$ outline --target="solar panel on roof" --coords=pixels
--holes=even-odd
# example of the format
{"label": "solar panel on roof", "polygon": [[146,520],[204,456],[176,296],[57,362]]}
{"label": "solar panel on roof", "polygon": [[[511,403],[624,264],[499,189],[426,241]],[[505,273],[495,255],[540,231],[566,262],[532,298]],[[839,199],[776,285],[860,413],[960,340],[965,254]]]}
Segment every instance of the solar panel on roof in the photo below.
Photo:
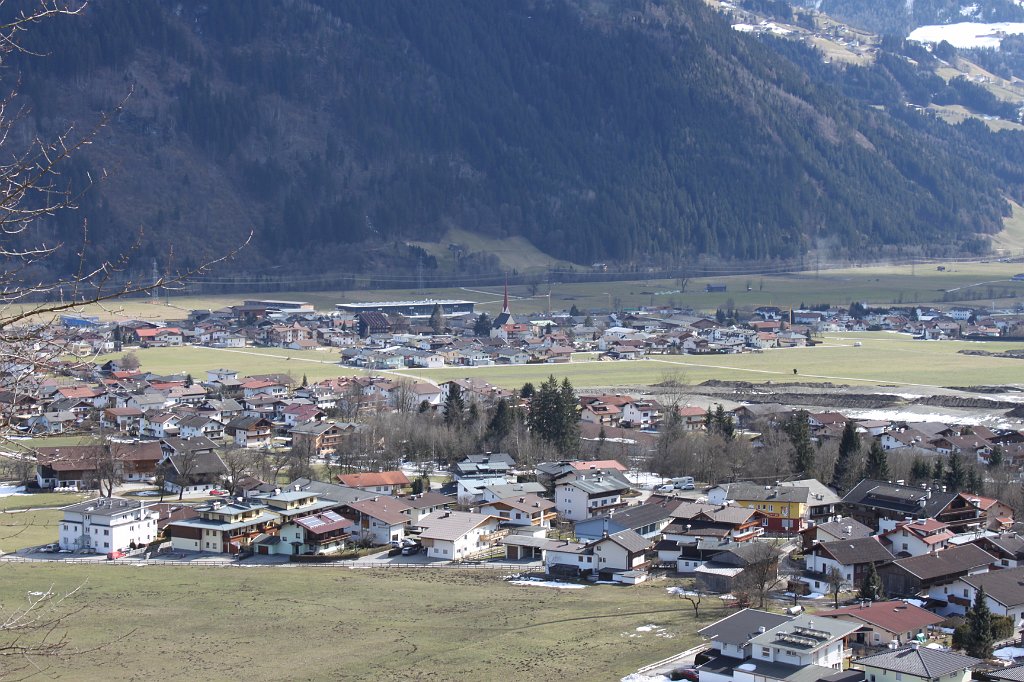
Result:
{"label": "solar panel on roof", "polygon": [[316,517],[308,517],[305,521],[305,525],[310,529],[318,527],[326,524],[326,522]]}
{"label": "solar panel on roof", "polygon": [[335,512],[331,511],[325,511],[321,516],[328,521],[332,522],[341,521],[343,517]]}

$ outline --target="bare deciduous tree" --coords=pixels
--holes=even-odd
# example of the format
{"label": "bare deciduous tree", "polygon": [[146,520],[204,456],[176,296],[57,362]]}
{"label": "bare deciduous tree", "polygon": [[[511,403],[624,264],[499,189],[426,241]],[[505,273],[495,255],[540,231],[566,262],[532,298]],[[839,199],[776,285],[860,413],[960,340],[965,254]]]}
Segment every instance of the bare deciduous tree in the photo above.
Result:
{"label": "bare deciduous tree", "polygon": [[[69,159],[92,143],[119,112],[131,93],[84,129],[70,123],[51,139],[36,138],[18,149],[28,111],[16,104],[16,90],[10,87],[0,101],[0,379],[4,388],[15,400],[5,404],[17,405],[19,396],[29,395],[39,377],[55,370],[67,356],[77,352],[52,331],[59,315],[83,310],[83,306],[106,306],[124,297],[181,287],[193,277],[232,257],[237,250],[196,266],[177,267],[170,252],[166,259],[164,276],[142,280],[132,275],[134,258],[142,243],[141,231],[125,250],[112,257],[102,257],[89,249],[88,223],[82,221],[80,246],[52,240],[45,219],[75,207],[88,186],[72,186],[62,174]],[[0,607],[0,678],[28,677],[39,672],[49,661],[85,653],[71,645],[64,626],[77,589],[62,593],[52,588],[28,594],[27,603],[19,607]],[[3,73],[11,73],[9,57],[15,53],[30,54],[21,47],[20,36],[40,21],[67,20],[80,12],[85,3],[60,0],[37,0],[14,4],[0,0],[0,66]],[[108,451],[106,471],[101,473],[109,495],[118,476],[116,458]],[[0,441],[9,441],[12,427],[9,415],[0,419]],[[76,263],[69,273],[56,265],[57,261]],[[89,178],[89,183],[101,181],[106,171]],[[75,599],[78,611],[86,607]]]}

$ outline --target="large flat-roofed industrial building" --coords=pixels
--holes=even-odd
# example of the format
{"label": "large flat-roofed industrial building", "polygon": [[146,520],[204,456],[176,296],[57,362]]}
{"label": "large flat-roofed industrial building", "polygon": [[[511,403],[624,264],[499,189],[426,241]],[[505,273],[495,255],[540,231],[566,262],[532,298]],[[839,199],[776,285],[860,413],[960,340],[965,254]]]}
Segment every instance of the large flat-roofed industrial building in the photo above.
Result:
{"label": "large flat-roofed industrial building", "polygon": [[355,303],[342,303],[336,304],[336,310],[355,314],[365,312],[379,312],[389,315],[400,315],[412,318],[425,318],[430,316],[433,312],[435,305],[440,305],[445,316],[461,316],[474,314],[474,301],[461,300],[428,299],[430,300],[411,301],[369,302]]}

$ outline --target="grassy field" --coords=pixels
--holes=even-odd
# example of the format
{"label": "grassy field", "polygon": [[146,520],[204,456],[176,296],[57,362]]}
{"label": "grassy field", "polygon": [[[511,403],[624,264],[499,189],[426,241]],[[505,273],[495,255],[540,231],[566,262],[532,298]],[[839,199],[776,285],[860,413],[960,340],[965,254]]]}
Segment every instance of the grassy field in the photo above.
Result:
{"label": "grassy field", "polygon": [[[201,675],[222,680],[244,669],[246,679],[441,680],[490,680],[615,679],[696,644],[695,629],[727,614],[720,608],[707,608],[696,622],[686,603],[666,594],[667,580],[635,587],[589,586],[579,591],[509,585],[489,572],[444,570],[368,571],[331,568],[224,569],[1,564],[4,606],[16,605],[30,590],[83,588],[73,601],[86,607],[67,619],[68,634],[75,647],[87,648],[115,639],[104,649],[75,656],[72,662],[45,671],[45,678],[82,680],[143,679],[192,680]],[[649,624],[663,627],[661,636],[636,629]]]}
{"label": "grassy field", "polygon": [[[0,553],[10,553],[22,548],[57,542],[58,538],[57,521],[63,516],[59,510],[38,510],[25,512],[0,514]],[[5,570],[0,566],[0,574]],[[4,594],[4,590],[0,590],[0,595]]]}
{"label": "grassy field", "polygon": [[[810,348],[776,349],[754,354],[703,356],[658,356],[636,361],[591,361],[552,365],[505,366],[408,371],[403,373],[437,382],[462,377],[481,378],[503,387],[516,388],[528,381],[538,384],[552,374],[558,377],[568,376],[576,388],[648,385],[671,379],[687,383],[698,383],[709,379],[776,382],[811,381],[869,385],[912,385],[935,386],[997,384],[1024,381],[1024,360],[964,355],[957,351],[967,348],[998,352],[1013,348],[1024,348],[1022,343],[936,342],[916,341],[904,335],[884,333],[826,335],[821,346]],[[852,346],[859,340],[861,347]]]}
{"label": "grassy field", "polygon": [[[439,382],[454,378],[479,377],[505,387],[518,387],[527,381],[541,382],[550,374],[569,377],[576,387],[649,385],[671,379],[694,383],[709,379],[788,382],[823,381],[857,384],[917,384],[929,386],[995,384],[1024,380],[1024,360],[962,355],[956,351],[967,348],[996,352],[1024,347],[1022,343],[934,342],[916,341],[904,335],[881,333],[826,334],[816,348],[776,349],[754,354],[707,356],[658,356],[636,361],[595,361],[590,354],[578,354],[570,364],[450,368],[434,370],[404,370],[398,373]],[[198,379],[205,377],[205,370],[227,366],[245,375],[280,372],[289,374],[298,382],[304,373],[310,381],[331,377],[350,376],[363,371],[336,364],[333,352],[251,349],[241,352],[193,347],[140,349],[136,352],[144,370],[165,374],[188,372]],[[52,443],[32,441],[37,445]]]}
{"label": "grassy field", "polygon": [[33,509],[66,506],[95,496],[95,493],[39,493],[27,495],[13,495],[0,497],[0,511],[24,509]]}

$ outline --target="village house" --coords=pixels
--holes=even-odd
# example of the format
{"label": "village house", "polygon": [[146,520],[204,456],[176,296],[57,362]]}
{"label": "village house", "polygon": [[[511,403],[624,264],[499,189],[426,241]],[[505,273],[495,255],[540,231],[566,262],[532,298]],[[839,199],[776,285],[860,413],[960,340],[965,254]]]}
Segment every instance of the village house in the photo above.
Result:
{"label": "village house", "polygon": [[[695,585],[699,590],[721,594],[730,593],[739,585],[746,570],[754,565],[758,565],[758,579],[764,579],[771,585],[778,580],[778,568],[781,552],[771,544],[755,542],[731,543],[718,551],[704,557],[700,564],[694,566],[692,570],[695,577]],[[685,558],[681,555],[685,569]]]}
{"label": "village house", "polygon": [[809,552],[815,544],[843,540],[848,540],[868,537],[874,534],[874,530],[851,518],[842,517],[834,521],[812,525],[800,532],[803,539],[803,552]]}
{"label": "village house", "polygon": [[916,642],[900,649],[892,650],[857,659],[853,663],[864,670],[865,678],[870,682],[934,682],[938,680],[944,682],[967,682],[972,679],[972,668],[985,662],[984,661],[951,651],[934,649],[920,645]]}
{"label": "village house", "polygon": [[805,558],[806,569],[811,574],[801,578],[809,587],[811,591],[821,593],[829,589],[829,575],[833,569],[838,570],[845,584],[850,587],[858,587],[871,566],[877,567],[893,559],[893,555],[874,537],[840,540],[817,544]]}
{"label": "village house", "polygon": [[951,588],[956,581],[966,576],[987,572],[997,559],[972,543],[951,547],[940,552],[898,559],[879,568],[878,573],[882,581],[885,594],[894,597],[910,597],[925,596],[940,605],[933,610],[944,616],[957,608],[955,602],[957,598]]}
{"label": "village house", "polygon": [[550,528],[552,522],[557,516],[554,502],[540,497],[535,494],[525,494],[520,496],[506,498],[484,503],[480,507],[480,513],[497,517],[509,525],[520,526],[529,526],[543,528]]}
{"label": "village house", "polygon": [[229,554],[235,554],[248,549],[255,539],[276,527],[278,516],[270,512],[262,502],[252,500],[242,501],[224,501],[217,500],[195,507],[199,517],[175,521],[166,525],[165,532],[170,538],[173,550],[179,551],[206,552]]}
{"label": "village house", "polygon": [[335,455],[344,439],[352,434],[356,428],[355,424],[347,422],[319,421],[310,421],[291,428],[288,432],[292,439],[293,450],[300,452],[307,452],[317,457],[328,458]]}
{"label": "village house", "polygon": [[[219,487],[228,469],[217,453],[207,448],[195,449],[183,446],[180,451],[173,453],[165,453],[157,469],[164,478],[164,487],[168,492],[185,494],[206,493]],[[190,439],[190,443],[195,441],[204,439]]]}
{"label": "village house", "polygon": [[881,534],[880,540],[894,555],[900,557],[915,556],[943,550],[947,547],[954,534],[947,525],[936,520],[930,518],[913,521],[898,523],[894,529]]}
{"label": "village house", "polygon": [[883,601],[871,602],[863,601],[856,605],[820,611],[819,615],[859,624],[861,628],[855,634],[852,641],[865,647],[884,647],[894,643],[898,645],[908,643],[915,640],[927,638],[930,627],[942,623],[945,619],[925,609],[903,601]]}
{"label": "village house", "polygon": [[439,510],[419,520],[416,525],[422,529],[419,538],[429,558],[449,560],[463,560],[479,554],[494,546],[504,533],[497,533],[500,518],[485,514],[445,510]]}
{"label": "village house", "polygon": [[378,546],[401,542],[406,535],[410,524],[410,517],[407,513],[410,504],[399,498],[384,496],[377,496],[350,502],[344,505],[348,512],[342,513],[357,522],[352,532],[358,539]]}
{"label": "village house", "polygon": [[951,613],[964,616],[974,602],[979,590],[984,589],[987,605],[993,614],[1012,618],[1014,630],[1019,630],[1024,623],[1024,568],[1014,568],[965,575],[952,583],[949,588],[947,615]]}
{"label": "village house", "polygon": [[613,509],[627,505],[622,498],[623,494],[629,490],[630,485],[623,477],[609,473],[586,474],[582,473],[573,480],[560,482],[555,485],[555,500],[558,513],[571,521],[578,521],[605,514]]}
{"label": "village house", "polygon": [[797,534],[807,525],[808,517],[807,505],[809,488],[771,485],[763,486],[750,483],[732,483],[715,486],[709,489],[707,497],[710,504],[724,505],[729,500],[739,506],[755,509],[764,512],[767,518],[765,533]]}
{"label": "village house", "polygon": [[59,545],[61,549],[76,551],[83,550],[106,554],[148,546],[157,536],[157,514],[151,512],[143,502],[117,497],[104,498],[100,497],[64,507],[59,525]]}
{"label": "village house", "polygon": [[[699,667],[699,682],[761,682],[803,679],[827,682],[842,680],[852,682],[861,678],[844,669],[844,661],[849,653],[844,640],[860,628],[858,624],[804,614],[771,627],[761,625],[751,633],[741,634],[737,631],[742,623],[710,626],[701,631],[715,633],[724,631],[723,638],[730,640],[729,654],[716,657]],[[750,638],[743,642],[743,636]]]}
{"label": "village house", "polygon": [[920,519],[933,518],[953,501],[959,493],[914,487],[870,479],[864,479],[846,494],[843,499],[844,512],[865,525],[881,530],[892,530],[896,523],[911,519]]}
{"label": "village house", "polygon": [[410,481],[403,471],[387,471],[385,472],[364,472],[349,474],[339,474],[336,478],[342,484],[349,487],[385,495],[398,495],[406,488],[410,486]]}
{"label": "village house", "polygon": [[262,554],[284,553],[295,555],[303,554],[316,555],[326,555],[335,554],[344,550],[351,536],[351,530],[354,525],[352,520],[344,517],[333,511],[328,510],[300,516],[282,524],[276,536],[269,536],[256,542],[257,553]]}
{"label": "village house", "polygon": [[233,442],[240,447],[245,448],[270,447],[272,439],[272,422],[266,418],[253,416],[244,416],[234,418],[225,425],[225,434],[232,438]]}
{"label": "village house", "polygon": [[550,545],[546,548],[545,561],[547,572],[556,577],[584,577],[595,575],[602,579],[613,579],[616,575],[640,571],[650,564],[648,553],[652,546],[651,541],[629,530],[604,536],[588,543],[566,543]]}

